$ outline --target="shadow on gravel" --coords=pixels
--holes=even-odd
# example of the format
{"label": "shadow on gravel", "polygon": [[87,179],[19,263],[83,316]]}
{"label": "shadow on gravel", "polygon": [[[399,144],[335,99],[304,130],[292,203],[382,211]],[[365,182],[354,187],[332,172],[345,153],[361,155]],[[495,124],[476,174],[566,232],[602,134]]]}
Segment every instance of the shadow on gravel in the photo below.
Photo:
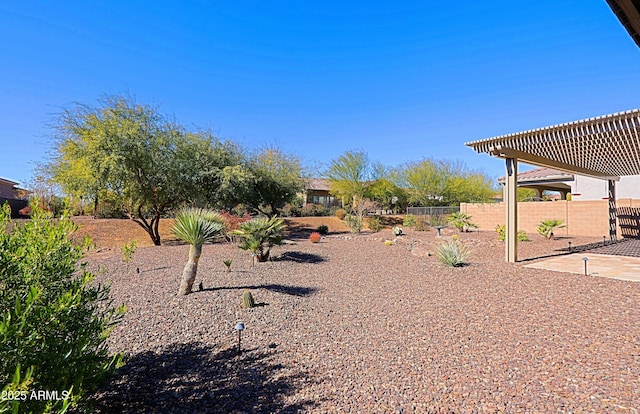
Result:
{"label": "shadow on gravel", "polygon": [[101,413],[219,413],[240,412],[263,413],[293,413],[305,411],[318,403],[309,400],[287,405],[284,397],[294,394],[298,386],[309,380],[304,373],[290,375],[283,371],[286,367],[273,361],[273,357],[278,351],[271,349],[262,351],[257,349],[245,350],[239,355],[235,349],[220,350],[197,341],[185,344],[172,344],[157,352],[149,351],[132,356],[123,367],[118,370],[114,378],[93,395],[92,401],[95,405],[92,412]]}
{"label": "shadow on gravel", "polygon": [[191,293],[194,294],[210,291],[225,290],[263,289],[278,293],[288,294],[287,295],[304,297],[314,294],[317,290],[316,288],[312,288],[299,286],[292,286],[276,284],[263,284],[261,285],[239,286],[230,286],[207,288],[200,290],[195,290]]}
{"label": "shadow on gravel", "polygon": [[[616,247],[624,244],[629,239],[623,239],[615,242],[605,241],[586,244],[557,249],[552,253],[518,260],[518,262],[528,262],[548,258],[578,253],[586,252],[608,254],[616,255],[615,254]],[[562,237],[558,237],[559,240]]]}
{"label": "shadow on gravel", "polygon": [[311,264],[320,263],[326,261],[324,257],[314,254],[294,251],[284,253],[278,257],[273,259],[273,261],[289,261],[299,263],[306,263]]}

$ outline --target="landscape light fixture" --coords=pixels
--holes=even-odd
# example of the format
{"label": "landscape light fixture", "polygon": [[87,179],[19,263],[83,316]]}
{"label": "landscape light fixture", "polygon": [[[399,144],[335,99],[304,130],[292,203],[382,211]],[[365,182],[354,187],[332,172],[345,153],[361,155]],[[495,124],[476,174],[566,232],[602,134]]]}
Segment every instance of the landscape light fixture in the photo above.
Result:
{"label": "landscape light fixture", "polygon": [[238,333],[238,353],[242,352],[241,351],[241,333],[245,328],[245,326],[243,322],[237,322],[234,328]]}
{"label": "landscape light fixture", "polygon": [[571,252],[572,246],[572,245],[571,241],[568,241],[568,248],[569,252]]}
{"label": "landscape light fixture", "polygon": [[583,257],[582,259],[584,262],[584,272],[585,276],[588,276],[587,263],[589,259],[587,258],[589,257]]}

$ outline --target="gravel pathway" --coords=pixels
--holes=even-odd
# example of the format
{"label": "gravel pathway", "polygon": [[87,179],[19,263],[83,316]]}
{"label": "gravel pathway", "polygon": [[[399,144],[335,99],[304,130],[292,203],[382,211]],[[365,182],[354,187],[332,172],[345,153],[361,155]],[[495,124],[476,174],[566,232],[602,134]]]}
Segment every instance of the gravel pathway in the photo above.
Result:
{"label": "gravel pathway", "polygon": [[[273,249],[274,261],[252,265],[250,255],[231,244],[205,245],[197,276],[205,288],[185,297],[176,297],[180,275],[187,257],[188,245],[139,248],[130,264],[124,265],[115,249],[89,256],[91,268],[106,267],[99,280],[111,280],[116,303],[125,303],[128,309],[125,321],[115,329],[110,340],[111,350],[127,352],[128,364],[95,396],[97,413],[229,413],[349,412],[354,413],[491,413],[568,412],[639,413],[640,398],[640,284],[529,268],[504,262],[503,244],[490,232],[461,234],[460,239],[474,250],[469,266],[449,269],[429,255],[438,241],[433,231],[402,235],[392,247],[383,243],[391,231],[352,237],[347,234],[330,235],[315,245],[303,239]],[[578,238],[547,241],[536,235],[533,242],[521,243],[521,257],[561,254],[570,239],[575,247],[595,240]],[[250,288],[259,306],[249,310],[240,308],[242,290]],[[240,319],[246,324],[240,354],[236,351],[237,335],[233,328]],[[232,258],[232,272],[226,273],[222,259]]]}

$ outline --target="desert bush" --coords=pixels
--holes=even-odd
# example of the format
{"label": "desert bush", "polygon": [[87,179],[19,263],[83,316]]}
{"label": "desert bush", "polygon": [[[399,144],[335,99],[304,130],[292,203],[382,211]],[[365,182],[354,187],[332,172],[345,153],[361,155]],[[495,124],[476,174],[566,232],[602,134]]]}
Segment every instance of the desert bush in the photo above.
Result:
{"label": "desert bush", "polygon": [[[498,233],[498,240],[503,242],[506,238],[506,226],[504,225],[497,225],[495,229],[496,233]],[[518,241],[528,241],[530,240],[527,234],[524,230],[519,230],[517,234],[517,237]]]}
{"label": "desert bush", "polygon": [[122,261],[125,263],[130,263],[132,259],[132,257],[136,250],[137,245],[137,241],[132,239],[129,243],[125,243],[120,249],[122,254]]}
{"label": "desert bush", "polygon": [[399,236],[403,234],[403,230],[402,228],[398,226],[394,226],[392,229],[392,233],[396,236]]}
{"label": "desert bush", "polygon": [[308,204],[304,206],[303,206],[301,210],[301,215],[305,217],[314,216],[325,216],[328,210],[322,205],[320,204]]}
{"label": "desert bush", "polygon": [[335,213],[335,216],[340,220],[344,220],[347,215],[347,211],[343,209],[337,209]]}
{"label": "desert bush", "polygon": [[465,213],[461,212],[456,212],[451,214],[448,218],[448,223],[452,225],[457,228],[461,232],[465,232],[472,228],[477,228],[478,226],[471,221],[471,216]]}
{"label": "desert bush", "polygon": [[435,250],[435,255],[443,264],[454,267],[459,267],[465,265],[471,254],[471,250],[457,240],[452,240],[450,241],[446,241],[438,245]]}
{"label": "desert bush", "polygon": [[323,224],[322,224],[317,227],[316,231],[322,235],[324,235],[328,234],[329,230],[328,226]]}
{"label": "desert bush", "polygon": [[554,219],[544,220],[539,223],[537,227],[537,232],[541,235],[548,239],[554,238],[554,230],[559,228],[563,228],[566,226],[562,220]]}
{"label": "desert bush", "polygon": [[352,233],[358,233],[362,230],[363,224],[363,219],[355,215],[354,215],[349,214],[345,216],[344,221],[345,223]]}
{"label": "desert bush", "polygon": [[222,219],[224,227],[224,234],[226,239],[231,242],[235,242],[234,238],[231,233],[239,228],[239,225],[252,219],[248,212],[245,212],[241,215],[235,214],[224,210],[222,210],[218,213]]}
{"label": "desert bush", "polygon": [[419,231],[427,231],[431,228],[430,227],[426,220],[420,219],[416,221],[413,226],[414,230]]}
{"label": "desert bush", "polygon": [[310,234],[309,238],[310,242],[314,243],[318,243],[321,239],[321,234],[317,232],[314,232]]}
{"label": "desert bush", "polygon": [[382,228],[383,227],[381,221],[379,217],[373,217],[369,219],[368,224],[368,228],[374,232],[379,232]]}
{"label": "desert bush", "polygon": [[273,216],[273,218],[257,218],[240,224],[239,228],[231,233],[241,238],[240,248],[251,251],[257,258],[258,262],[264,262],[268,260],[270,254],[270,250],[273,246],[282,244],[284,235],[285,225],[283,220]]}
{"label": "desert bush", "polygon": [[85,264],[80,264],[83,248],[73,242],[69,236],[77,229],[77,225],[64,216],[56,220],[49,214],[42,211],[33,204],[31,220],[18,226],[12,226],[9,209],[0,210],[0,356],[0,388],[30,392],[34,390],[58,390],[60,398],[67,396],[67,400],[0,401],[0,411],[4,412],[12,404],[14,412],[61,412],[67,404],[80,410],[84,407],[83,396],[97,388],[122,362],[122,355],[109,355],[106,341],[114,325],[122,319],[124,308],[113,306],[108,285],[93,283],[94,275],[86,270]]}
{"label": "desert bush", "polygon": [[413,227],[416,223],[416,218],[415,216],[411,214],[407,214],[404,219],[403,222],[403,226],[408,227]]}

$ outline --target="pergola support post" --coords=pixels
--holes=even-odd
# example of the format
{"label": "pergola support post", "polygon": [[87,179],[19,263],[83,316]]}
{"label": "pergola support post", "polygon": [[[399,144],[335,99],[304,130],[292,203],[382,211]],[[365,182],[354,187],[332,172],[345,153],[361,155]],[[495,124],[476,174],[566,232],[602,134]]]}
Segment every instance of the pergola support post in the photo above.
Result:
{"label": "pergola support post", "polygon": [[617,218],[616,201],[615,180],[608,180],[608,201],[609,209],[608,207],[609,221],[609,234],[611,242],[617,242]]}
{"label": "pergola support post", "polygon": [[505,261],[513,263],[517,262],[517,231],[518,233],[517,216],[517,158],[506,158],[505,200],[506,204],[506,218],[505,241]]}

